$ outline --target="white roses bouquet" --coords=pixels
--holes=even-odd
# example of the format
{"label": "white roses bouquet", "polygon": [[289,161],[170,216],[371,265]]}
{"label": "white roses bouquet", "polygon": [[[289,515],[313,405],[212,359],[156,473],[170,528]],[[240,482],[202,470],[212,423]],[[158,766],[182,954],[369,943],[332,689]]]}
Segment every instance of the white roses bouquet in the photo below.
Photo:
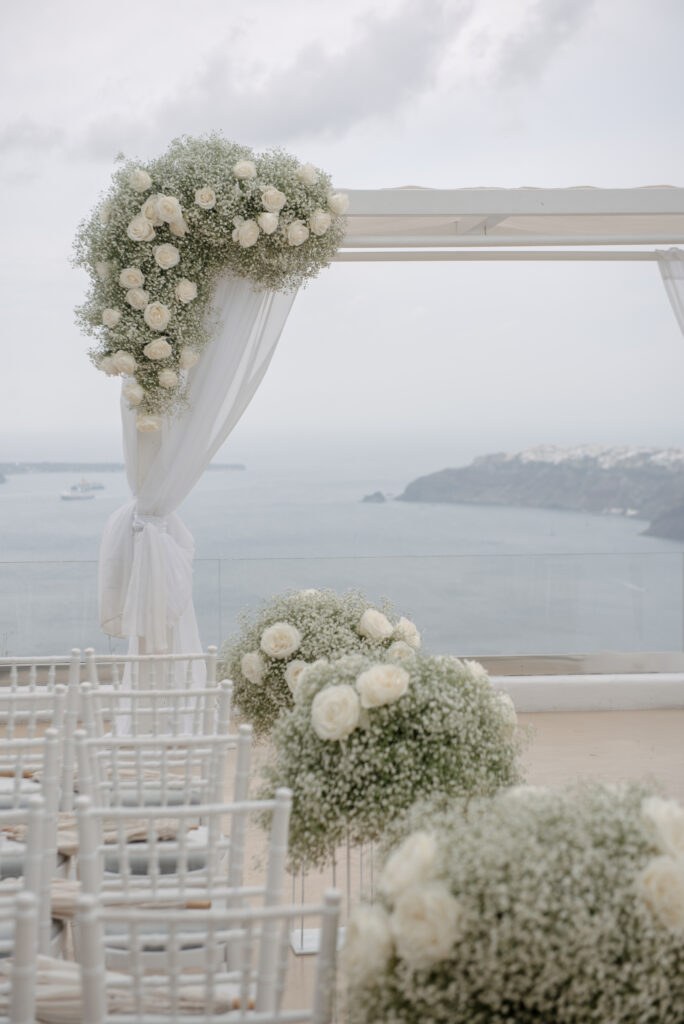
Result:
{"label": "white roses bouquet", "polygon": [[305,671],[312,663],[356,652],[381,655],[386,652],[397,664],[414,656],[421,643],[420,633],[414,623],[404,617],[397,619],[388,607],[376,608],[359,592],[349,591],[341,595],[329,590],[288,591],[266,603],[253,618],[243,614],[241,634],[224,647],[222,671],[233,681],[235,704],[244,718],[253,725],[257,737],[268,733],[281,711],[292,707],[294,696]]}
{"label": "white roses bouquet", "polygon": [[485,672],[453,657],[416,655],[400,662],[354,653],[331,663],[321,661],[306,670],[297,688],[293,710],[279,719],[273,731],[274,758],[265,769],[267,783],[264,796],[285,785],[294,791],[289,844],[292,866],[323,865],[346,837],[355,845],[378,839],[389,824],[404,813],[416,800],[437,792],[453,796],[495,793],[500,787],[516,785],[521,779],[517,760],[522,740],[511,733],[507,716]]}
{"label": "white roses bouquet", "polygon": [[450,801],[441,798],[412,807],[385,844],[391,850],[377,884],[378,902],[358,909],[348,925],[344,958],[349,996],[347,1008],[349,1024],[370,1024],[380,1020],[409,1024],[465,1024],[507,1021],[554,1024],[680,1024],[684,1006],[684,809],[674,802],[652,797],[639,785],[605,786],[587,784],[557,791],[522,786],[503,791],[492,800]]}
{"label": "white roses bouquet", "polygon": [[[291,291],[330,263],[342,240],[347,196],[333,191],[330,176],[280,150],[257,154],[216,134],[173,141],[166,153],[142,166],[123,160],[103,201],[80,227],[76,238],[74,264],[89,272],[92,284],[86,301],[76,312],[81,329],[98,340],[90,355],[96,366],[111,375],[126,374],[144,391],[136,404],[143,429],[150,429],[148,420],[184,407],[187,374],[212,335],[211,297],[216,279],[223,271],[252,280],[257,287]],[[170,350],[162,367],[151,365],[143,352],[158,331],[166,332]],[[118,369],[110,357],[120,351],[128,352],[136,363],[135,370]],[[168,373],[161,377],[160,370],[176,373],[174,385]],[[180,358],[182,352],[194,354],[194,360]]]}

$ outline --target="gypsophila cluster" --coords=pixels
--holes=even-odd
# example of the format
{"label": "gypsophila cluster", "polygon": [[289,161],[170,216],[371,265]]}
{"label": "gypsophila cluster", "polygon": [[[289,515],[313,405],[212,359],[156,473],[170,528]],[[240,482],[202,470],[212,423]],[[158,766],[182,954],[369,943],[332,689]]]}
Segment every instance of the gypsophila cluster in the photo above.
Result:
{"label": "gypsophila cluster", "polygon": [[223,651],[222,673],[233,681],[235,703],[244,719],[253,725],[256,736],[263,736],[269,732],[282,710],[292,708],[295,693],[305,671],[310,665],[323,659],[332,660],[355,652],[388,657],[399,662],[413,657],[422,640],[415,623],[404,617],[396,618],[387,603],[376,609],[359,591],[349,591],[340,595],[331,590],[308,589],[301,591],[289,591],[264,604],[254,617],[244,613],[241,620],[241,632]]}
{"label": "gypsophila cluster", "polygon": [[140,164],[122,158],[109,188],[88,220],[80,226],[75,242],[75,265],[87,270],[91,278],[90,292],[76,314],[82,331],[98,340],[90,355],[95,365],[108,375],[125,377],[124,396],[138,411],[137,425],[140,431],[160,430],[162,416],[183,408],[188,373],[197,362],[213,331],[211,296],[218,277],[226,273],[251,280],[259,288],[291,291],[330,263],[343,237],[347,196],[333,190],[330,176],[279,149],[257,154],[214,133],[204,137],[176,139],[161,157]]}
{"label": "gypsophila cluster", "polygon": [[438,791],[449,795],[488,794],[520,782],[518,759],[520,740],[511,706],[493,688],[481,666],[445,656],[433,657],[418,654],[400,663],[353,654],[331,663],[320,663],[307,670],[297,690],[293,710],[278,721],[273,731],[274,761],[266,767],[266,795],[285,785],[294,791],[289,844],[292,866],[323,865],[346,837],[355,845],[378,839],[389,823],[404,813],[418,799]]}
{"label": "gypsophila cluster", "polygon": [[490,800],[450,801],[443,797],[417,804],[385,836],[385,864],[378,881],[376,903],[360,907],[349,923],[344,953],[349,1024],[549,1024],[680,1024],[684,1018],[684,811],[677,803],[652,796],[639,784],[604,786],[583,784],[559,792],[526,785],[503,791]]}

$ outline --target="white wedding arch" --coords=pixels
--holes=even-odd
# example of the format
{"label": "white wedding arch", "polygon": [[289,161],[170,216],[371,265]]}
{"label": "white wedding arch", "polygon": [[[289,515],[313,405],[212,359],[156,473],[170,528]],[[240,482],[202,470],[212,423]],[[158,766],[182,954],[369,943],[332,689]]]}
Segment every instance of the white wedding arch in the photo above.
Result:
{"label": "white wedding arch", "polygon": [[[201,649],[192,599],[193,539],[175,513],[242,415],[265,374],[296,295],[254,290],[248,280],[225,277],[216,291],[215,302],[221,325],[189,380],[187,409],[153,434],[136,431],[134,412],[122,401],[125,464],[132,497],[107,523],[101,548],[99,578],[101,626],[106,634],[128,638],[133,652],[183,652]],[[375,190],[347,190],[350,199],[345,237],[335,261],[592,261],[657,261],[674,311],[684,333],[684,250],[676,248],[684,243],[684,189],[673,187],[536,189],[472,188],[451,190],[407,187]]]}

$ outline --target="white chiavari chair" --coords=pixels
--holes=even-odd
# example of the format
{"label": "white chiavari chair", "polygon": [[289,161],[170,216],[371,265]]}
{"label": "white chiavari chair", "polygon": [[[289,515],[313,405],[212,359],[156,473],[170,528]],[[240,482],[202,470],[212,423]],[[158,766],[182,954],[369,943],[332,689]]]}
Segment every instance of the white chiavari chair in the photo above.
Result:
{"label": "white chiavari chair", "polygon": [[81,666],[81,650],[75,647],[69,656],[31,657],[0,657],[0,695],[7,700],[14,695],[32,695],[35,699],[34,703],[38,706],[40,696],[46,697],[46,708],[49,714],[49,697],[59,686],[66,687],[66,697],[60,725],[52,724],[59,729],[61,744],[60,769],[61,777],[60,810],[71,810],[73,800],[74,736],[78,721],[79,689]]}
{"label": "white chiavari chair", "polygon": [[90,737],[161,735],[178,736],[193,735],[197,736],[226,735],[230,728],[232,685],[226,681],[206,687],[163,689],[137,689],[125,691],[120,688],[97,686],[87,683],[80,684],[81,723]]}
{"label": "white chiavari chair", "polygon": [[[77,798],[79,841],[78,871],[83,893],[95,896],[104,904],[130,907],[157,906],[168,908],[229,906],[234,908],[252,904],[277,905],[283,902],[286,881],[285,868],[292,797],[290,790],[282,789],[270,801],[247,801],[212,806],[159,808],[92,808],[87,797]],[[245,885],[245,839],[251,814],[270,815],[271,822],[263,883]],[[131,950],[116,932],[107,936],[107,963],[114,968],[132,969]],[[184,964],[202,965],[204,954],[201,944],[190,939],[182,949]],[[158,967],[163,961],[164,950],[145,949],[146,967]],[[236,949],[224,951],[233,962],[236,958]],[[130,842],[131,835],[137,835],[137,841]]]}
{"label": "white chiavari chair", "polygon": [[[79,956],[82,973],[83,1019],[88,1024],[117,1024],[124,1021],[145,1024],[259,1024],[330,1023],[332,1015],[335,980],[339,893],[332,891],[325,894],[324,902],[318,905],[166,911],[102,908],[93,897],[81,897],[77,920],[83,939]],[[289,964],[289,932],[294,920],[302,914],[320,919],[322,940],[316,966],[313,998],[309,1005],[294,1009],[281,1009]],[[128,974],[107,972],[105,929],[122,929],[133,952],[134,967]],[[180,954],[189,938],[196,942],[200,936],[205,953],[202,971],[183,968]],[[144,970],[140,953],[153,946],[165,949],[165,965],[158,973]],[[236,968],[226,965],[224,947],[238,942],[242,953],[240,965]]]}
{"label": "white chiavari chair", "polygon": [[222,802],[228,750],[237,748],[242,729],[237,735],[183,736],[164,736],[90,737],[83,729],[76,732],[76,745],[79,792],[89,796],[94,804],[101,806],[171,806],[187,804],[214,804]]}
{"label": "white chiavari chair", "polygon": [[190,689],[194,686],[215,685],[217,677],[217,648],[211,645],[206,652],[175,654],[148,654],[106,655],[98,654],[91,648],[85,649],[86,680],[96,686],[107,686],[121,690],[148,689]]}
{"label": "white chiavari chair", "polygon": [[0,1024],[35,1024],[35,983],[37,958],[38,902],[36,895],[32,892],[25,890],[15,896],[13,911],[13,926],[11,958],[4,961],[0,958]]}

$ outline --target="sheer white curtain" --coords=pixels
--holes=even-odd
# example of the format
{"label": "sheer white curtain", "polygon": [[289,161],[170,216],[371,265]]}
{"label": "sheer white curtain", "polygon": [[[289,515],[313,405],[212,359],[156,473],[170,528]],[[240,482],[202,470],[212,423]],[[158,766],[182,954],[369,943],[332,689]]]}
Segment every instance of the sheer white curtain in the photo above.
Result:
{"label": "sheer white curtain", "polygon": [[99,575],[100,622],[107,635],[131,638],[131,651],[185,653],[202,650],[192,600],[193,538],[175,512],[245,411],[268,366],[296,295],[255,291],[247,281],[225,278],[217,286],[214,301],[221,325],[189,376],[188,408],[181,416],[170,419],[159,433],[139,433],[136,428],[136,416],[122,399],[124,457],[132,499],[113,514],[106,524],[100,550]]}
{"label": "sheer white curtain", "polygon": [[677,248],[672,248],[668,250],[657,250],[658,263],[666,291],[682,333],[684,333],[684,250]]}

